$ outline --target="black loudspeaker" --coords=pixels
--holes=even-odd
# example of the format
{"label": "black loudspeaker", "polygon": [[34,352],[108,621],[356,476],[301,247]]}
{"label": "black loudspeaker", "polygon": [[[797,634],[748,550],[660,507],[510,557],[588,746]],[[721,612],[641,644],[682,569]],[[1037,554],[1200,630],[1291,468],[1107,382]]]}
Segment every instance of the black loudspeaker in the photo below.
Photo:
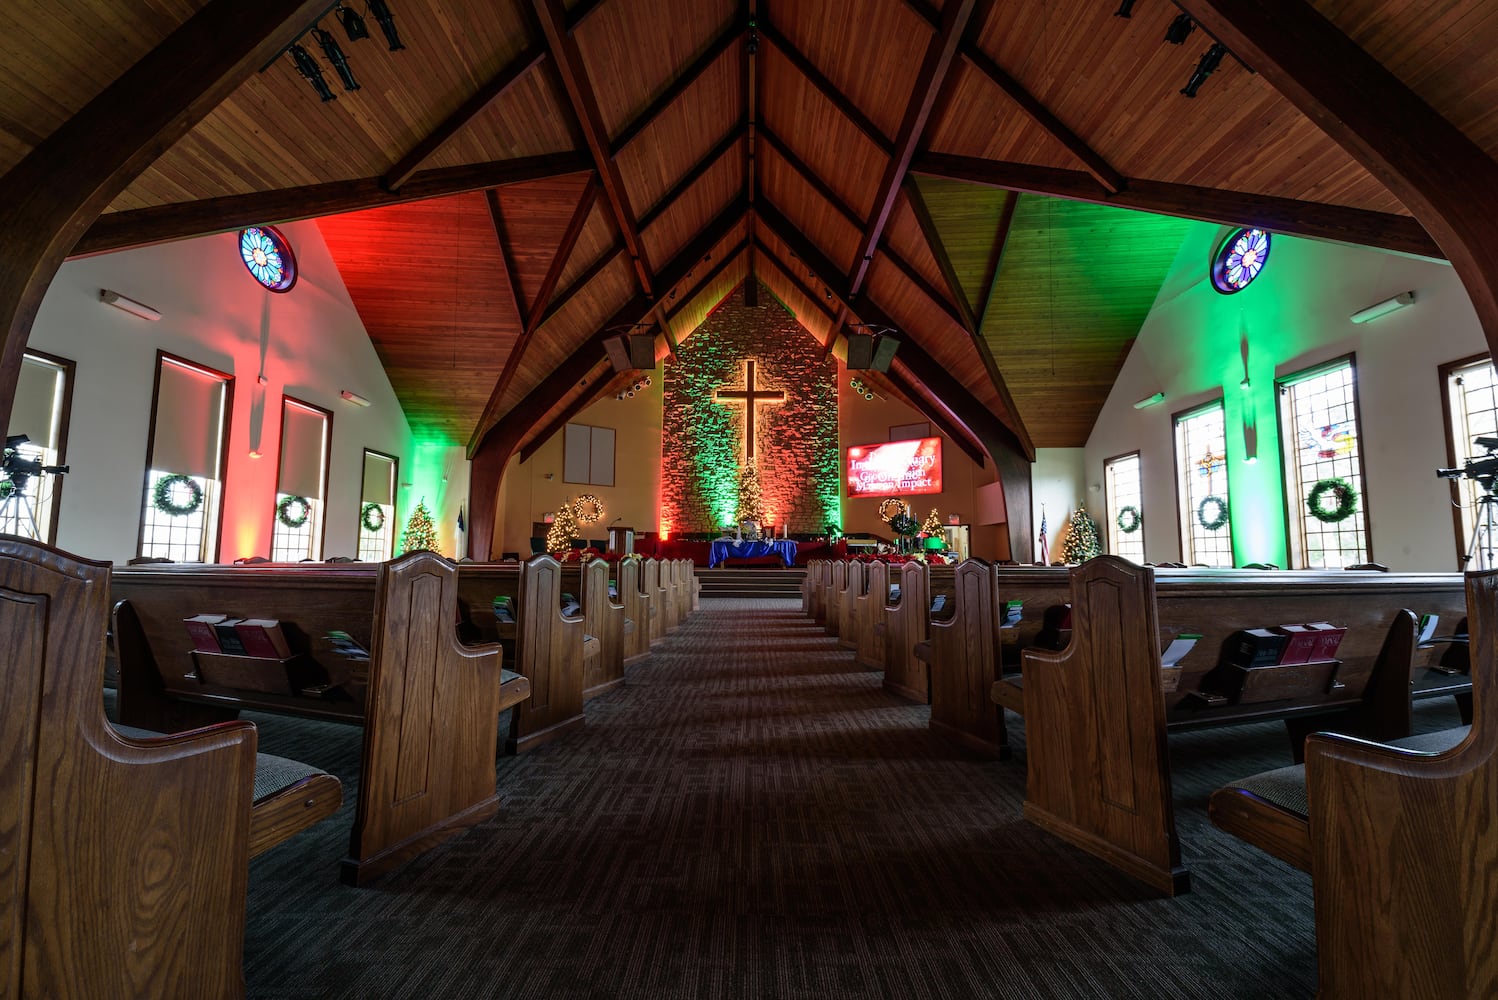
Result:
{"label": "black loudspeaker", "polygon": [[631,370],[630,357],[624,336],[616,336],[605,339],[603,345],[610,364],[616,373]]}
{"label": "black loudspeaker", "polygon": [[628,351],[631,367],[635,369],[652,370],[656,367],[655,339],[653,334],[634,334],[629,337]]}
{"label": "black loudspeaker", "polygon": [[891,363],[900,345],[898,339],[886,334],[878,337],[878,342],[874,350],[871,366],[873,370],[883,373],[887,373]]}
{"label": "black loudspeaker", "polygon": [[851,333],[847,335],[846,360],[846,367],[850,370],[867,370],[873,367],[875,353],[874,348],[874,339],[872,335]]}

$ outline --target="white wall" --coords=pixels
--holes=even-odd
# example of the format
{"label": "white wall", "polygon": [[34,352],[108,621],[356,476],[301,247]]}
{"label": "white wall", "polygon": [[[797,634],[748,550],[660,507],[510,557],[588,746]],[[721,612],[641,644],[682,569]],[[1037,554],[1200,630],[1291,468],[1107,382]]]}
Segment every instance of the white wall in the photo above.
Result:
{"label": "white wall", "polygon": [[[1275,236],[1270,260],[1257,281],[1237,295],[1220,295],[1209,285],[1208,255],[1227,230],[1201,223],[1192,227],[1085,446],[1085,481],[1101,483],[1104,459],[1137,449],[1141,454],[1148,561],[1180,560],[1171,414],[1221,395],[1224,400],[1238,562],[1274,561],[1284,518],[1278,447],[1278,417],[1272,387],[1274,378],[1352,352],[1356,358],[1372,557],[1402,571],[1457,569],[1448,488],[1433,473],[1447,459],[1437,368],[1444,363],[1488,349],[1467,295],[1450,266],[1375,251],[1281,236]],[[1416,305],[1361,326],[1350,323],[1352,312],[1409,289],[1416,291]],[[1243,461],[1245,418],[1257,425],[1259,461],[1251,466]],[[1167,400],[1143,411],[1132,404],[1162,389]],[[1246,370],[1252,390],[1239,389]]]}
{"label": "white wall", "polygon": [[[66,263],[44,297],[28,346],[77,362],[66,460],[74,470],[63,481],[57,543],[61,548],[93,558],[123,562],[136,553],[156,356],[158,348],[235,376],[220,558],[226,562],[242,556],[269,554],[280,437],[280,400],[283,392],[334,412],[325,554],[355,553],[363,447],[400,456],[402,480],[410,479],[411,433],[377,356],[315,224],[303,223],[282,227],[298,258],[301,278],[290,293],[271,294],[254,282],[239,260],[236,234],[226,234]],[[159,309],[163,319],[152,323],[100,303],[99,289],[108,288]],[[373,402],[367,409],[341,402],[340,389],[349,389]],[[412,499],[403,492],[398,501],[401,524]],[[253,447],[264,453],[257,461],[247,457]]]}
{"label": "white wall", "polygon": [[[1086,491],[1084,449],[1080,448],[1036,449],[1036,460],[1032,470],[1032,520],[1037,542],[1043,513],[1046,519],[1049,551],[1043,561],[1047,563],[1060,558],[1061,546],[1071,512],[1080,504],[1086,504],[1095,520],[1100,514],[1091,510],[1099,495]],[[1035,559],[1042,562],[1041,555],[1037,550]]]}

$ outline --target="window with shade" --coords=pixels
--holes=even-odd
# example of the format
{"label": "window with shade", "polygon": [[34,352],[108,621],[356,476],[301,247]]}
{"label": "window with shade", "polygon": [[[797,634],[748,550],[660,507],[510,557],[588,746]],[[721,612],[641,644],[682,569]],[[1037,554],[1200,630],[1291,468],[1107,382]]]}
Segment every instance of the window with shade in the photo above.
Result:
{"label": "window with shade", "polygon": [[159,351],[138,555],[143,558],[163,558],[176,562],[204,562],[216,559],[225,449],[228,434],[233,377]]}
{"label": "window with shade", "polygon": [[1223,402],[1219,399],[1208,404],[1174,415],[1175,450],[1183,560],[1190,565],[1229,567],[1234,565],[1231,532],[1231,510],[1226,458],[1225,426]]}
{"label": "window with shade", "polygon": [[19,372],[13,406],[7,429],[3,466],[0,470],[0,532],[55,544],[58,510],[60,505],[68,421],[71,405],[73,362],[37,352],[25,352]]}
{"label": "window with shade", "polygon": [[1282,444],[1292,566],[1302,568],[1338,568],[1371,560],[1361,454],[1355,367],[1350,356],[1279,379]]}
{"label": "window with shade", "polygon": [[[1498,436],[1498,372],[1489,356],[1483,355],[1441,366],[1440,372],[1448,421],[1448,467],[1462,467],[1470,459],[1484,460],[1498,449],[1489,447]],[[1480,552],[1473,552],[1473,539],[1478,525],[1485,523],[1489,508],[1477,501],[1486,494],[1477,480],[1464,476],[1450,481],[1458,545],[1457,568],[1474,570],[1494,566],[1498,561],[1498,524],[1491,530],[1484,530]],[[1482,555],[1481,560],[1470,560],[1468,555]],[[1498,510],[1493,510],[1494,517],[1498,520]]]}
{"label": "window with shade", "polygon": [[276,503],[272,518],[272,542],[270,558],[276,561],[296,561],[322,558],[324,515],[332,416],[330,412],[290,397],[283,397],[280,457]]}
{"label": "window with shade", "polygon": [[1106,460],[1104,468],[1105,500],[1108,519],[1108,539],[1110,553],[1141,563],[1144,561],[1144,533],[1140,454],[1136,452]]}
{"label": "window with shade", "polygon": [[358,531],[358,559],[368,562],[384,561],[392,556],[395,534],[394,518],[395,514],[394,499],[398,468],[398,459],[366,448],[364,456]]}

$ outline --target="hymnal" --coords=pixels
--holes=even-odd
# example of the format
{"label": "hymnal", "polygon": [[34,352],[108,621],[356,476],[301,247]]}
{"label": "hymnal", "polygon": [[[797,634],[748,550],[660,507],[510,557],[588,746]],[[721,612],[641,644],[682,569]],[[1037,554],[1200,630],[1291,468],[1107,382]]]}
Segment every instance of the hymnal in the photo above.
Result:
{"label": "hymnal", "polygon": [[1246,668],[1253,668],[1278,664],[1289,637],[1263,628],[1236,631],[1228,640],[1227,656],[1229,663]]}
{"label": "hymnal", "polygon": [[244,619],[237,624],[236,631],[249,656],[283,659],[289,658],[292,654],[288,643],[278,620],[268,619]]}
{"label": "hymnal", "polygon": [[1300,664],[1312,661],[1314,655],[1317,639],[1317,632],[1308,626],[1299,624],[1280,625],[1276,630],[1289,638],[1279,660],[1280,665]]}
{"label": "hymnal", "polygon": [[241,656],[249,655],[236,629],[240,619],[232,618],[226,618],[213,625],[221,653]]}
{"label": "hymnal", "polygon": [[201,614],[191,618],[184,619],[184,625],[192,641],[194,651],[222,652],[213,626],[227,619],[225,614]]}
{"label": "hymnal", "polygon": [[1317,635],[1317,641],[1312,657],[1312,661],[1334,660],[1338,649],[1347,629],[1324,622],[1308,623],[1307,627],[1315,631]]}

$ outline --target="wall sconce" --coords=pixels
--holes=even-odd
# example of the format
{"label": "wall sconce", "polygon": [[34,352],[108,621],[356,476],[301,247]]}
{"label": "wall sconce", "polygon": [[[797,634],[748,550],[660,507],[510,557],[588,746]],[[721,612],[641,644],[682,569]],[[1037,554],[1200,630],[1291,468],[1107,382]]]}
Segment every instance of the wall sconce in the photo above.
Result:
{"label": "wall sconce", "polygon": [[1151,395],[1134,403],[1133,406],[1136,409],[1144,409],[1155,405],[1161,402],[1165,399],[1165,393],[1162,391],[1157,391]]}
{"label": "wall sconce", "polygon": [[160,321],[161,313],[156,309],[108,289],[101,289],[99,293],[100,301],[144,319],[151,321]]}
{"label": "wall sconce", "polygon": [[359,395],[348,390],[342,390],[339,395],[344,401],[360,407],[368,407],[372,404],[369,400]]}
{"label": "wall sconce", "polygon": [[1413,304],[1415,300],[1415,291],[1408,291],[1396,295],[1356,312],[1350,316],[1350,321],[1355,324],[1362,324],[1379,318]]}

